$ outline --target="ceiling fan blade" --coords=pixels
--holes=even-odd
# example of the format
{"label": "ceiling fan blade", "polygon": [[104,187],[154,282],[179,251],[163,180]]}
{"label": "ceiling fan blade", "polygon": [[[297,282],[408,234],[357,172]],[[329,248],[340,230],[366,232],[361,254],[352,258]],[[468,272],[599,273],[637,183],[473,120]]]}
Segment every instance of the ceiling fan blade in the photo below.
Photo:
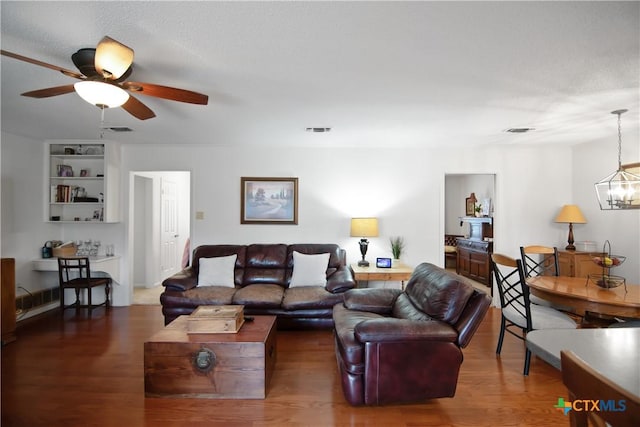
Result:
{"label": "ceiling fan blade", "polygon": [[146,120],[155,117],[155,113],[140,101],[134,97],[130,95],[128,101],[121,107],[132,115],[137,118],[141,120]]}
{"label": "ceiling fan blade", "polygon": [[27,57],[11,52],[4,50],[0,50],[0,53],[5,56],[6,56],[29,63],[51,69],[62,73],[70,77],[80,79],[84,79],[84,76],[76,72],[60,67],[50,64],[31,58]]}
{"label": "ceiling fan blade", "polygon": [[35,98],[45,98],[69,93],[74,92],[74,84],[67,85],[54,87],[52,87],[23,93],[20,95]]}
{"label": "ceiling fan blade", "polygon": [[95,68],[100,74],[106,78],[116,80],[120,78],[129,68],[133,62],[134,52],[131,48],[107,36],[106,36],[98,43],[95,54]]}
{"label": "ceiling fan blade", "polygon": [[147,83],[135,82],[124,82],[122,85],[125,89],[145,95],[182,102],[203,105],[208,105],[208,95],[206,95],[187,90],[164,86]]}

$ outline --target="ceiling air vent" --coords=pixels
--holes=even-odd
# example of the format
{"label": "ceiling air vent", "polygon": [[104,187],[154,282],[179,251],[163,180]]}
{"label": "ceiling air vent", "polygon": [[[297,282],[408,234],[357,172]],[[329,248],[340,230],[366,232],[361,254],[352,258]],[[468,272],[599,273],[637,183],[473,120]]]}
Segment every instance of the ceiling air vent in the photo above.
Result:
{"label": "ceiling air vent", "polygon": [[332,131],[330,127],[307,127],[306,130],[306,132],[318,133],[323,133]]}
{"label": "ceiling air vent", "polygon": [[524,127],[522,128],[510,128],[505,130],[505,132],[512,133],[524,133],[535,130],[535,128],[532,128]]}
{"label": "ceiling air vent", "polygon": [[132,132],[132,129],[128,127],[124,126],[112,126],[110,127],[104,127],[103,130],[107,130],[113,132]]}

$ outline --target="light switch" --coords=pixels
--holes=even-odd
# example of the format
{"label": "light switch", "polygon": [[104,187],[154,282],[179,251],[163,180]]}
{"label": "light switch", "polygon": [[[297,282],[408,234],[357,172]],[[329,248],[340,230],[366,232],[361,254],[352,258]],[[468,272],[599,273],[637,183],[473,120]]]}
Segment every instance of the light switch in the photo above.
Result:
{"label": "light switch", "polygon": [[197,211],[195,214],[195,219],[198,220],[203,220],[204,218],[204,212],[202,211]]}

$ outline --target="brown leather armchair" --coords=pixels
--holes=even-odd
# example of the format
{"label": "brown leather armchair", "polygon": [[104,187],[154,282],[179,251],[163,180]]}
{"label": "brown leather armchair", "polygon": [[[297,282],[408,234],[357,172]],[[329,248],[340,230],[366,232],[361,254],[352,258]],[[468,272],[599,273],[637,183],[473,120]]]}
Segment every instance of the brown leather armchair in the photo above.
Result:
{"label": "brown leather armchair", "polygon": [[462,277],[429,263],[424,263],[416,267],[404,291],[397,289],[354,289],[346,292],[344,302],[334,307],[333,315],[335,327],[336,355],[345,397],[351,405],[378,405],[422,401],[426,399],[454,396],[460,367],[463,360],[462,348],[467,346],[488,310],[491,300],[486,294],[476,289]]}

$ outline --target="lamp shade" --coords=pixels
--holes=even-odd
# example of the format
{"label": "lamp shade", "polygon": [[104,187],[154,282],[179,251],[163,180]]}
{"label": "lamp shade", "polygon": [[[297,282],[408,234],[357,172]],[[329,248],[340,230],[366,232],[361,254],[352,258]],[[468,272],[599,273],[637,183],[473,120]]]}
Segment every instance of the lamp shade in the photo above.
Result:
{"label": "lamp shade", "polygon": [[109,108],[118,107],[124,104],[129,98],[129,94],[124,90],[118,86],[113,84],[97,81],[82,81],[74,84],[74,88],[80,97],[89,103],[101,107],[107,107]]}
{"label": "lamp shade", "polygon": [[379,235],[378,228],[378,222],[377,218],[351,218],[351,228],[350,237],[376,237]]}
{"label": "lamp shade", "polygon": [[580,224],[587,223],[587,221],[582,213],[580,209],[577,205],[564,205],[555,219],[555,222],[560,223],[576,223]]}

